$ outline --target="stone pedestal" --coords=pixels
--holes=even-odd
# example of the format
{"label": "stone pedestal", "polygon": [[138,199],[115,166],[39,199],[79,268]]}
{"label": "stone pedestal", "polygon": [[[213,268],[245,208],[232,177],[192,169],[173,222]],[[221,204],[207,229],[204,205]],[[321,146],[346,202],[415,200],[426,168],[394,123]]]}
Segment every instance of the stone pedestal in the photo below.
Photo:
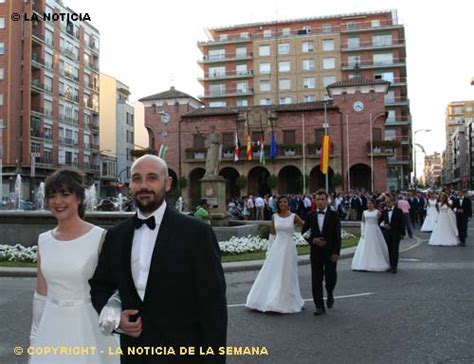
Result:
{"label": "stone pedestal", "polygon": [[227,212],[226,197],[226,179],[221,176],[205,176],[200,180],[201,184],[201,198],[206,199],[209,205],[212,206],[212,218],[213,222],[217,220],[225,220]]}

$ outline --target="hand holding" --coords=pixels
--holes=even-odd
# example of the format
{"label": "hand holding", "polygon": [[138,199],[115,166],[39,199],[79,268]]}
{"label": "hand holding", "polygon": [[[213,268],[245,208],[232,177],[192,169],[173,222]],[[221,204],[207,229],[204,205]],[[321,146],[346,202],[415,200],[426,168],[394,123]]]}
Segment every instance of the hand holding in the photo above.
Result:
{"label": "hand holding", "polygon": [[336,254],[332,254],[330,258],[331,262],[335,263],[336,262],[338,261],[339,257],[340,256]]}
{"label": "hand holding", "polygon": [[125,310],[121,312],[121,316],[119,328],[127,335],[132,337],[137,338],[141,335],[142,329],[142,322],[140,317],[134,322],[129,320],[131,316],[138,314],[139,310]]}
{"label": "hand holding", "polygon": [[320,238],[314,238],[313,240],[313,244],[317,245],[319,247],[323,247],[327,244],[326,240],[322,237],[318,237]]}
{"label": "hand holding", "polygon": [[383,228],[389,230],[387,229],[391,229],[391,228],[390,224],[385,224],[384,223]]}

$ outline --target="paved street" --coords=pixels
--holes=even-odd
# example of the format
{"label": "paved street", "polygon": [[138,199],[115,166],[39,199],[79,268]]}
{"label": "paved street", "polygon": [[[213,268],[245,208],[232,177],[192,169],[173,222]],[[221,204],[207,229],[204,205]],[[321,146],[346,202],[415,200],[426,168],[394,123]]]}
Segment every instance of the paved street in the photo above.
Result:
{"label": "paved street", "polygon": [[[350,272],[350,259],[340,262],[335,307],[322,317],[314,317],[312,301],[308,301],[302,313],[289,315],[264,314],[252,312],[241,306],[258,272],[239,272],[227,274],[229,313],[229,346],[265,346],[269,352],[268,357],[229,357],[228,363],[470,363],[474,363],[474,292],[474,229],[471,229],[467,247],[430,247],[425,240],[421,246],[403,253],[398,274]],[[34,280],[30,278],[0,278],[0,338],[0,363],[26,363],[25,356],[19,359],[12,355],[12,348],[17,345],[23,346],[27,345],[31,314],[31,302]],[[310,266],[300,266],[300,282],[303,298],[310,299]],[[428,234],[419,234],[422,238],[427,239]]]}

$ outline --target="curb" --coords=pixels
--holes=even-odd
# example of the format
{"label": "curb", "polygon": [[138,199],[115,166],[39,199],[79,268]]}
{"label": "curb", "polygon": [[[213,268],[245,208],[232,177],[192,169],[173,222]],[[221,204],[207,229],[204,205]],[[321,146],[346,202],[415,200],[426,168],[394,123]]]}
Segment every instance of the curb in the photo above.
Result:
{"label": "curb", "polygon": [[[265,260],[253,260],[255,261],[234,262],[222,263],[223,269],[225,273],[233,272],[250,271],[259,270],[262,266]],[[16,277],[21,278],[30,277],[28,278],[36,277],[36,268],[14,268],[0,267],[0,277]],[[343,249],[342,248],[340,259],[345,259],[352,258],[355,252],[355,246]],[[422,244],[422,239],[414,234],[415,242],[411,245],[399,251],[402,253],[414,249]],[[298,265],[301,266],[310,264],[310,260],[309,255],[298,256]]]}

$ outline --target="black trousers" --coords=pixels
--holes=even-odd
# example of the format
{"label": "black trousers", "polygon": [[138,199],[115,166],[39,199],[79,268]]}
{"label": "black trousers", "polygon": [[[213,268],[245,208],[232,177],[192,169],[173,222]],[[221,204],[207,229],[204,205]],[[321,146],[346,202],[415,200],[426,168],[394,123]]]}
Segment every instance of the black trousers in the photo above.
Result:
{"label": "black trousers", "polygon": [[462,214],[457,214],[456,218],[458,231],[460,241],[461,245],[466,243],[467,232],[468,222],[468,218],[463,216]]}
{"label": "black trousers", "polygon": [[390,265],[392,269],[397,269],[398,265],[399,257],[399,251],[400,239],[395,239],[390,236],[389,234],[385,235],[385,239],[387,244],[389,253]]}
{"label": "black trousers", "polygon": [[323,295],[323,279],[325,282],[325,287],[328,295],[332,295],[334,289],[336,285],[337,279],[337,262],[331,262],[329,257],[324,257],[318,256],[311,258],[312,284],[312,291],[314,303],[316,308],[324,308]]}

